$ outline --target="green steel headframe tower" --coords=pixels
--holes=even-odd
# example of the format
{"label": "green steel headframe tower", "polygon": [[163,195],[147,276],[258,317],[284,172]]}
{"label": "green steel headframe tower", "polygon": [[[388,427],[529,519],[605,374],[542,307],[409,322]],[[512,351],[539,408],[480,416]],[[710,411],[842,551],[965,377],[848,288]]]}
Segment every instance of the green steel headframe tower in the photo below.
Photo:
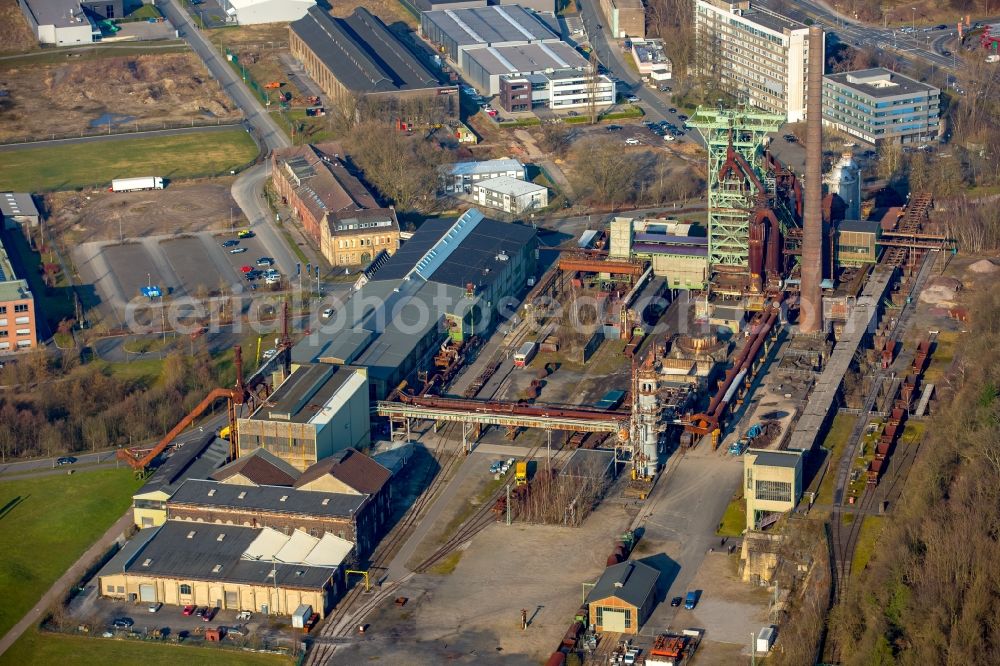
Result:
{"label": "green steel headframe tower", "polygon": [[729,150],[731,145],[738,159],[751,168],[759,182],[773,190],[761,165],[764,138],[768,133],[777,131],[785,121],[784,116],[748,109],[731,109],[699,107],[687,124],[697,129],[705,140],[708,151],[708,211],[709,269],[719,266],[749,267],[749,236],[751,217],[757,202],[758,193],[751,179],[739,169],[723,169],[730,157]]}

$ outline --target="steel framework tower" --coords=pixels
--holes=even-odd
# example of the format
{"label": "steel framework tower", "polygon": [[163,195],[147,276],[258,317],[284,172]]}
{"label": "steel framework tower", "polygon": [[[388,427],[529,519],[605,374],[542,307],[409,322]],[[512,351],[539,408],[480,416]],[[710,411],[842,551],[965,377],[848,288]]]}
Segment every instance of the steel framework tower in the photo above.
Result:
{"label": "steel framework tower", "polygon": [[[716,109],[699,107],[687,124],[697,129],[705,140],[708,151],[708,211],[709,267],[711,271],[721,266],[734,267],[728,270],[749,271],[750,226],[759,195],[753,180],[764,185],[773,194],[773,187],[762,165],[763,142],[767,133],[777,131],[785,120],[783,116],[750,109]],[[724,168],[735,160],[749,167],[752,176],[743,169]]]}

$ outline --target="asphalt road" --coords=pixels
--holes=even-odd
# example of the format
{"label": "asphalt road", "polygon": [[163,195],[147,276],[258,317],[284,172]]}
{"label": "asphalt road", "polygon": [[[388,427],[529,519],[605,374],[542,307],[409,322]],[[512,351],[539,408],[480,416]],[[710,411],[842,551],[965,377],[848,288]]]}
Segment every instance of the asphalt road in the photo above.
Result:
{"label": "asphalt road", "polygon": [[[268,152],[293,146],[291,141],[209,41],[197,28],[176,0],[160,0],[157,5],[205,64],[211,74],[238,107],[243,111],[246,121]],[[232,195],[256,233],[280,266],[287,267],[294,266],[298,261],[279,231],[275,228],[271,212],[263,195],[263,188],[269,174],[269,161],[246,170],[232,185]]]}
{"label": "asphalt road", "polygon": [[[670,113],[671,106],[662,94],[644,85],[629,66],[625,63],[621,49],[615,43],[610,42],[605,31],[604,21],[597,0],[581,0],[581,14],[587,35],[591,45],[596,51],[600,61],[614,77],[626,84],[628,91],[619,89],[619,93],[630,92],[640,99],[641,105],[650,120],[667,120],[680,127],[684,123],[678,119],[678,112]],[[690,131],[677,140],[682,141],[691,140],[703,146],[703,141],[696,131]]]}

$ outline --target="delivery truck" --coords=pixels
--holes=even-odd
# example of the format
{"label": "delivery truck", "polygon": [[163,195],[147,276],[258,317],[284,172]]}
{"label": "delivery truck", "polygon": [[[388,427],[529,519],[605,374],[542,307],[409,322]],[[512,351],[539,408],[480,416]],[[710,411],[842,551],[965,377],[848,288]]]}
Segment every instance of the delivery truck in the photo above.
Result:
{"label": "delivery truck", "polygon": [[111,188],[108,191],[119,192],[127,192],[160,189],[164,188],[163,177],[139,177],[133,178],[113,179]]}

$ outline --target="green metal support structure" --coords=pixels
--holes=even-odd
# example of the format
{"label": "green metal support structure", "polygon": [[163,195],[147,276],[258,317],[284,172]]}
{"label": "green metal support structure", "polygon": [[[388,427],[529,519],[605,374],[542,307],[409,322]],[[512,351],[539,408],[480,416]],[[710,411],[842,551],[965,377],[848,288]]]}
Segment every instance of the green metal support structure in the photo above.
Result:
{"label": "green metal support structure", "polygon": [[785,121],[784,116],[744,108],[732,109],[699,107],[686,124],[697,129],[704,139],[708,150],[708,213],[709,267],[711,271],[717,266],[732,266],[749,269],[749,230],[752,212],[756,203],[756,193],[751,183],[735,170],[730,170],[725,179],[720,179],[720,173],[725,162],[730,145],[752,168],[761,182],[773,192],[773,185],[761,166],[764,140],[767,134],[778,130]]}

